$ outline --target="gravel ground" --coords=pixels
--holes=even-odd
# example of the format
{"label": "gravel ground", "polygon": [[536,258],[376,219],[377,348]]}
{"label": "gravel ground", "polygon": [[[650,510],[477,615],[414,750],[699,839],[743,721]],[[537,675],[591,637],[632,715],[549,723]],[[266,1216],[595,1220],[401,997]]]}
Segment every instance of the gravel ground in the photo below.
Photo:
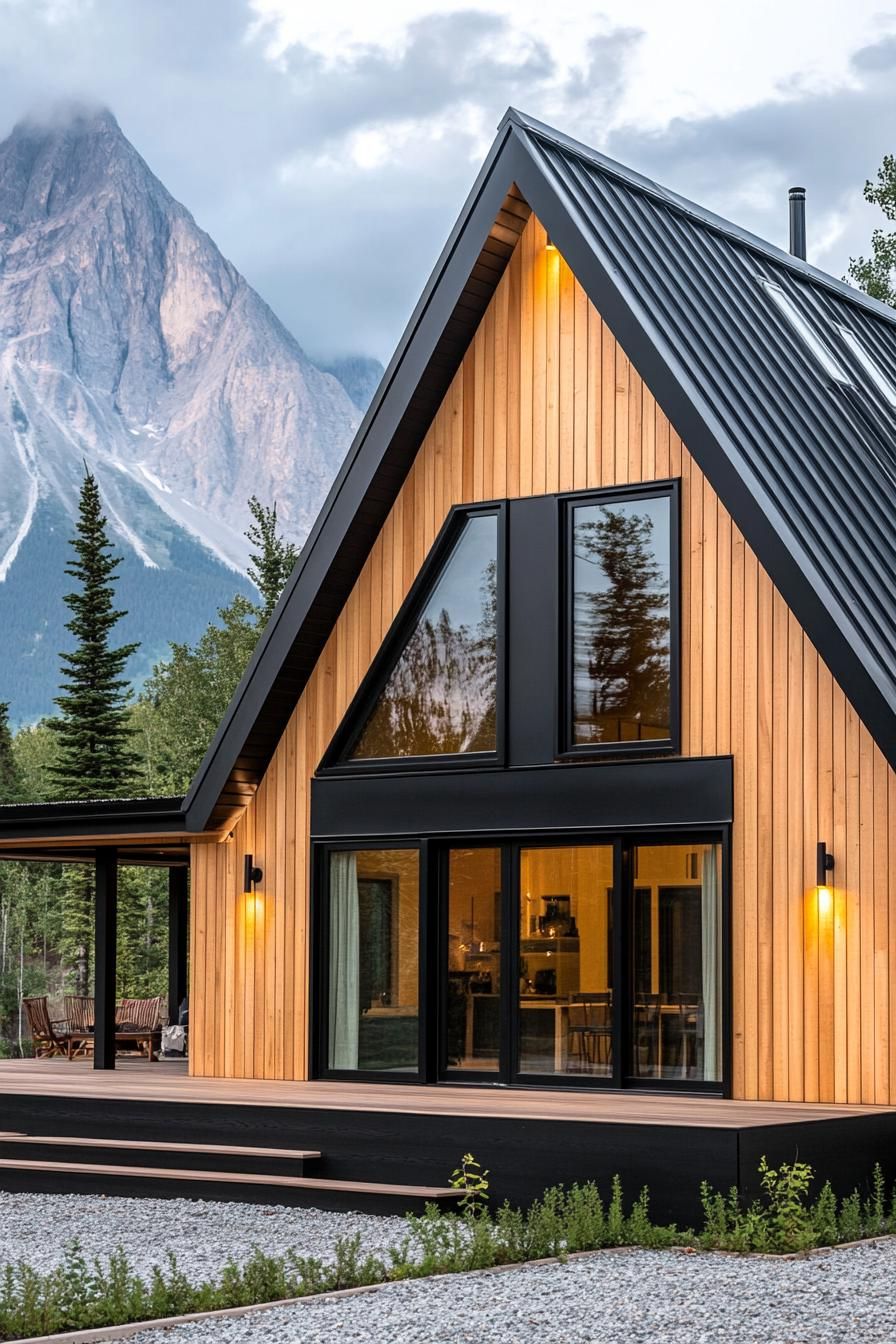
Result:
{"label": "gravel ground", "polygon": [[23,1259],[36,1269],[47,1270],[59,1262],[66,1244],[77,1238],[88,1257],[105,1257],[121,1245],[136,1271],[145,1275],[154,1264],[164,1264],[168,1248],[175,1250],[180,1267],[192,1277],[216,1275],[228,1259],[245,1260],[256,1244],[271,1255],[293,1250],[325,1259],[337,1239],[361,1233],[364,1250],[375,1251],[401,1239],[403,1219],[305,1209],[179,1199],[164,1200],[86,1195],[12,1194],[0,1192],[0,1264]]}
{"label": "gravel ground", "polygon": [[[133,1337],[134,1344],[325,1344],[335,1340],[372,1344],[708,1344],[816,1344],[839,1341],[885,1344],[896,1342],[896,1239],[794,1262],[693,1253],[629,1251],[603,1253],[561,1265],[520,1267],[499,1273],[474,1274],[391,1285],[375,1292],[158,1331],[144,1331]],[[192,1275],[214,1275],[228,1257],[245,1258],[256,1243],[271,1254],[291,1249],[325,1258],[337,1237],[360,1233],[365,1249],[380,1250],[401,1237],[402,1219],[301,1209],[179,1200],[0,1194],[0,1262],[22,1258],[44,1270],[57,1263],[67,1242],[77,1236],[88,1254],[105,1255],[121,1244],[141,1273],[163,1260],[167,1246],[177,1247],[180,1264]]]}
{"label": "gravel ground", "polygon": [[890,1344],[896,1337],[896,1241],[795,1261],[771,1261],[715,1255],[633,1251],[605,1253],[563,1265],[522,1267],[497,1274],[478,1274],[397,1284],[371,1294],[276,1309],[251,1316],[180,1326],[173,1330],[140,1332],[132,1344],[326,1344],[346,1340],[358,1344],[664,1344],[831,1344],[835,1341]]}

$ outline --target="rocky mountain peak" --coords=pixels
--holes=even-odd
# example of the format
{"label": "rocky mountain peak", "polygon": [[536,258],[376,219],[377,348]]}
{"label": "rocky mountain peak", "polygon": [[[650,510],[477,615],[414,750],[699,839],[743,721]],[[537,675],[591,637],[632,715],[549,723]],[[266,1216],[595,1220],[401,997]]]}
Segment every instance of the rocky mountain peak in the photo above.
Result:
{"label": "rocky mountain peak", "polygon": [[297,542],[304,540],[359,422],[364,385],[356,360],[334,375],[317,367],[183,205],[172,197],[127,139],[109,109],[69,105],[47,117],[22,120],[0,147],[0,536],[1,591],[39,514],[73,518],[85,460],[98,479],[115,539],[144,569],[170,570],[185,536],[237,571],[247,564],[248,497],[276,503],[284,528]]}

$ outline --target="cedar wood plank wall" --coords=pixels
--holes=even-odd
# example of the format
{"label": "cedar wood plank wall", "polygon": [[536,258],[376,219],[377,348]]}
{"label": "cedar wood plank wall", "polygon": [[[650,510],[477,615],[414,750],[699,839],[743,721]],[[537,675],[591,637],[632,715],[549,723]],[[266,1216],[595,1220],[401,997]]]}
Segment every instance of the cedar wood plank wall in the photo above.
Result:
{"label": "cedar wood plank wall", "polygon": [[[890,876],[890,844],[896,822],[896,782],[881,753],[623,352],[532,216],[252,803],[237,823],[231,843],[193,846],[191,1071],[198,1076],[305,1078],[309,779],[452,504],[681,476],[682,483],[683,754],[734,753],[735,819],[733,838],[734,1095],[740,1098],[896,1102],[896,1036],[890,1029],[896,947],[896,874]],[[819,914],[813,888],[817,840],[826,840],[837,862],[832,910]],[[248,901],[239,891],[242,854],[253,852],[264,869],[263,899]]]}

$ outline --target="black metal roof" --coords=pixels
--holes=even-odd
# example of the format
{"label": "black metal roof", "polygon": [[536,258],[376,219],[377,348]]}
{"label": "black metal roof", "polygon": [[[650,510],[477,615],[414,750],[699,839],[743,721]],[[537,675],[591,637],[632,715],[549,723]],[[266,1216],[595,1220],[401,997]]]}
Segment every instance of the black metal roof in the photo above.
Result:
{"label": "black metal roof", "polygon": [[[536,121],[510,110],[433,272],[270,622],[183,803],[187,831],[219,826],[254,790],[487,305],[531,210],[535,211],[893,765],[896,753],[896,413],[844,343],[837,324],[850,328],[889,380],[896,385],[896,313],[853,288]],[[762,277],[778,285],[851,377],[844,387],[827,375],[760,284]]]}
{"label": "black metal roof", "polygon": [[[866,295],[554,130],[510,109],[275,612],[186,798],[190,830],[220,821],[254,789],[492,294],[530,209],[535,211],[893,765],[896,749],[896,413],[847,348],[835,326],[850,327],[886,377],[896,385],[896,313]],[[769,298],[760,278],[778,284],[850,376],[849,388],[832,381]]]}

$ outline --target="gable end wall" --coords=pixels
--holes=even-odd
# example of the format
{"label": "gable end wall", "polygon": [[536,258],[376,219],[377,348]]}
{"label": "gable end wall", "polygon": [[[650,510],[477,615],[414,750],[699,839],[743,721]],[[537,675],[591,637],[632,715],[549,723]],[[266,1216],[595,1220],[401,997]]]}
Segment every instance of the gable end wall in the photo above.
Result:
{"label": "gable end wall", "polygon": [[[734,754],[735,820],[733,831],[733,1093],[739,1098],[893,1103],[896,1099],[896,1036],[890,1031],[891,1001],[896,989],[896,874],[890,876],[892,844],[896,861],[896,780],[878,748],[677,435],[558,253],[546,251],[544,230],[532,216],[256,793],[225,844],[193,846],[191,1006],[191,1072],[204,1076],[302,1079],[307,1076],[308,848],[309,780],[452,505],[680,476],[682,484],[682,752],[688,756]],[[836,860],[833,909],[820,918],[813,892],[816,841],[825,839]],[[243,854],[249,851],[264,870],[263,897],[254,901],[240,893]]]}

